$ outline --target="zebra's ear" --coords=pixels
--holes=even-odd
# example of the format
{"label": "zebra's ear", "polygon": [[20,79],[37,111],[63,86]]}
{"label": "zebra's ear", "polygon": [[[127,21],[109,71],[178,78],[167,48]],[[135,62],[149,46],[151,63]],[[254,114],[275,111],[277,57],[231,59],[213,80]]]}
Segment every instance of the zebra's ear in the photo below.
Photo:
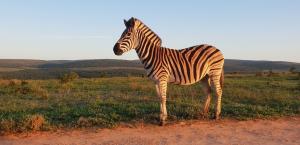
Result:
{"label": "zebra's ear", "polygon": [[124,18],[124,23],[127,28],[128,26],[127,27],[128,24],[127,20],[125,20]]}
{"label": "zebra's ear", "polygon": [[135,21],[132,17],[131,20],[130,18],[127,22],[124,18],[124,23],[126,27],[134,27],[135,23]]}

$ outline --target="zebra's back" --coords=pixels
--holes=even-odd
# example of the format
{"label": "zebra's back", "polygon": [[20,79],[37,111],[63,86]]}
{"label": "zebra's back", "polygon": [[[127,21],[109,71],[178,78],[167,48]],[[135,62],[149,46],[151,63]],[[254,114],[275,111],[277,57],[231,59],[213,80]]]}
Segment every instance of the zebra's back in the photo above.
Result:
{"label": "zebra's back", "polygon": [[209,74],[209,75],[214,72],[222,71],[224,62],[224,58],[222,53],[216,48],[210,45],[207,45],[203,44],[205,45],[200,45],[187,48],[179,50],[174,50],[170,49],[165,58],[166,58],[170,74],[169,81],[169,82],[177,84],[186,85],[192,84],[201,80],[205,75]]}

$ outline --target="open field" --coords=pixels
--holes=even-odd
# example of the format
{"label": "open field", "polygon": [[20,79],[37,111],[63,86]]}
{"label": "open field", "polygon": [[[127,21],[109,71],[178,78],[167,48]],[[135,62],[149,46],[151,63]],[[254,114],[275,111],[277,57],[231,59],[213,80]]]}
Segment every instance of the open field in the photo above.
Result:
{"label": "open field", "polygon": [[[22,82],[18,80],[0,80],[0,129],[2,133],[15,132],[21,132],[35,130],[55,130],[61,128],[83,128],[90,127],[111,128],[123,123],[133,124],[138,123],[157,124],[159,116],[159,100],[156,96],[155,88],[153,82],[146,78],[134,77],[117,77],[113,78],[101,78],[79,79],[63,84],[58,80],[30,80]],[[278,76],[268,77],[258,77],[251,75],[226,75],[225,87],[222,108],[222,117],[241,120],[257,118],[265,118],[283,116],[298,116],[300,113],[300,92],[299,77],[295,75]],[[200,83],[189,86],[184,86],[170,85],[168,92],[168,100],[167,104],[169,115],[169,122],[176,122],[182,120],[201,119],[200,114],[204,98]],[[214,109],[212,104],[211,109],[211,117]]]}

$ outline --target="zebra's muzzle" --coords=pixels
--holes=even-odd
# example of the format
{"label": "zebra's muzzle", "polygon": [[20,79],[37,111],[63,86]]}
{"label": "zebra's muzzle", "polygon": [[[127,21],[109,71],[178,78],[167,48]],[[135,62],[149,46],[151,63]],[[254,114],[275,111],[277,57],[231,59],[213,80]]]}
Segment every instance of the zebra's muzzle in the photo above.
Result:
{"label": "zebra's muzzle", "polygon": [[114,46],[113,50],[116,56],[117,55],[122,55],[123,52],[122,51],[120,48],[120,44],[118,43],[117,42]]}

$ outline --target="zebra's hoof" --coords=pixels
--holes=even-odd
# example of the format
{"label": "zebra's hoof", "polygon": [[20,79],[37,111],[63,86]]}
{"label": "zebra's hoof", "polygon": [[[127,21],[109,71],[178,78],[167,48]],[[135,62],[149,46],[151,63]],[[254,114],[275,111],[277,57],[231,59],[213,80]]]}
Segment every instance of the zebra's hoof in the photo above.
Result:
{"label": "zebra's hoof", "polygon": [[208,119],[209,117],[209,116],[206,112],[206,115],[205,113],[201,114],[202,118],[203,119]]}
{"label": "zebra's hoof", "polygon": [[160,121],[160,125],[159,123],[160,126],[165,126],[166,125],[166,121]]}
{"label": "zebra's hoof", "polygon": [[216,121],[221,119],[220,116],[214,116],[214,118],[212,119],[216,120]]}

